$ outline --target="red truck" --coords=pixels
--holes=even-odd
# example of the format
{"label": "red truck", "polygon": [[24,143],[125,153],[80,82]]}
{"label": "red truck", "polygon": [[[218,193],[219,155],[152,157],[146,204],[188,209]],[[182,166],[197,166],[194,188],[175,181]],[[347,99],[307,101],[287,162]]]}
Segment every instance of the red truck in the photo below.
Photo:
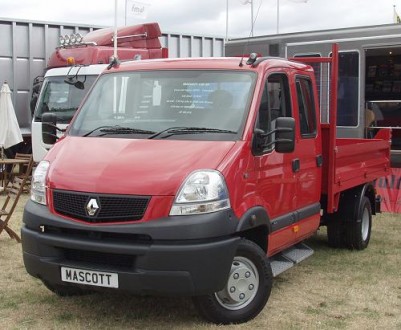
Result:
{"label": "red truck", "polygon": [[[372,214],[381,211],[372,181],[386,174],[389,167],[390,131],[380,131],[374,139],[336,139],[336,113],[331,110],[329,123],[321,123],[317,88],[312,66],[280,58],[258,58],[252,54],[246,61],[238,58],[170,59],[123,63],[103,72],[87,96],[65,133],[39,164],[33,176],[31,198],[25,206],[22,233],[23,258],[28,273],[42,280],[47,288],[61,296],[79,294],[95,290],[121,290],[139,294],[191,296],[201,315],[211,322],[227,324],[245,322],[256,316],[264,307],[270,295],[273,277],[311,255],[313,251],[302,242],[323,226],[327,226],[329,245],[360,250],[367,247],[371,234]],[[338,51],[334,46],[332,57],[302,60],[331,64],[331,84],[336,87]],[[44,115],[43,131],[54,135],[53,118]],[[336,88],[332,88],[331,109],[336,109]],[[52,135],[46,135],[47,143],[54,142]]]}

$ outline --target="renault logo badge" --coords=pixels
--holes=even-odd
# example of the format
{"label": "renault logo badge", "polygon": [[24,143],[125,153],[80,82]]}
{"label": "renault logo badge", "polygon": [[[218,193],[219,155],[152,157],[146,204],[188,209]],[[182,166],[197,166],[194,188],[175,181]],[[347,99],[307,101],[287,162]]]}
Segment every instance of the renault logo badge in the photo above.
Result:
{"label": "renault logo badge", "polygon": [[87,204],[86,207],[87,214],[90,216],[94,216],[96,214],[100,207],[99,208],[98,200],[95,198],[91,198]]}

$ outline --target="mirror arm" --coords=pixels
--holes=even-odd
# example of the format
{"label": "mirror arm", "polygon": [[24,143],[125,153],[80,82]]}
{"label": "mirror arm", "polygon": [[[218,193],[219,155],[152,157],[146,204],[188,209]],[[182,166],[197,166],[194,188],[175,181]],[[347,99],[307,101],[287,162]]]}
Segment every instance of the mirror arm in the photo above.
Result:
{"label": "mirror arm", "polygon": [[[46,125],[46,126],[54,128],[60,132],[64,133],[65,131],[66,133],[66,128],[64,129],[60,129],[62,128],[56,127],[58,126],[47,122],[43,122],[42,125]],[[46,134],[48,134],[47,132]]]}
{"label": "mirror arm", "polygon": [[279,139],[275,140],[264,145],[263,144],[264,148],[267,148],[277,143],[282,142],[282,143],[287,142],[291,142],[291,140],[289,139]]}
{"label": "mirror arm", "polygon": [[255,129],[254,132],[260,136],[260,137],[265,138],[277,132],[290,132],[294,129],[290,128],[283,127],[281,128],[277,128],[267,133],[260,129]]}
{"label": "mirror arm", "polygon": [[259,137],[264,138],[265,138],[271,135],[276,132],[278,131],[275,129],[269,132],[267,132],[267,133],[260,129],[256,128],[254,131],[254,133],[258,135]]}
{"label": "mirror arm", "polygon": [[[279,127],[267,133],[260,129],[256,128],[254,132],[258,138],[264,138],[268,137],[274,133],[279,132],[292,132],[294,128],[284,127]],[[290,143],[293,141],[290,139],[277,139],[275,140],[265,144],[264,143],[258,146],[258,148],[262,149],[271,147],[277,143]]]}
{"label": "mirror arm", "polygon": [[283,143],[288,142],[289,143],[293,141],[290,139],[278,139],[274,141],[275,143],[279,142]]}
{"label": "mirror arm", "polygon": [[271,141],[273,142],[270,142],[266,144],[263,145],[264,148],[267,148],[275,144],[276,141]]}
{"label": "mirror arm", "polygon": [[45,135],[53,137],[57,140],[60,138],[57,136],[57,135],[45,132],[42,134]]}

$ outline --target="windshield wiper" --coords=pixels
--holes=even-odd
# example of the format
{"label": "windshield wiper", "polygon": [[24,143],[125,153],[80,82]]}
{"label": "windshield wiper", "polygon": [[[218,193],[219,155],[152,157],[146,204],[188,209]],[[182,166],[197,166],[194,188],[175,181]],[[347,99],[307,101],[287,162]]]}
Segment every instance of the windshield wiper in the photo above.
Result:
{"label": "windshield wiper", "polygon": [[212,128],[194,127],[171,127],[156,133],[147,138],[149,139],[153,139],[157,137],[164,138],[166,138],[173,135],[190,134],[212,133],[222,133],[237,134],[237,132],[229,130]]}
{"label": "windshield wiper", "polygon": [[86,137],[99,130],[102,134],[96,135],[98,136],[102,136],[112,134],[155,134],[155,132],[153,131],[138,129],[136,128],[124,127],[117,125],[113,126],[101,126],[94,129],[83,135],[83,137]]}

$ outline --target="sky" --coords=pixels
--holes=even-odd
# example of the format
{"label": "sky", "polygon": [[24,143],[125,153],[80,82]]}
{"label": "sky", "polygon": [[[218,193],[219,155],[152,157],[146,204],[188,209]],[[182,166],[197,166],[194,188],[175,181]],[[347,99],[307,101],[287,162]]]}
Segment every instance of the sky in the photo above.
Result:
{"label": "sky", "polygon": [[[235,38],[248,37],[252,34],[251,27],[253,22],[253,36],[270,35],[278,32],[283,33],[373,25],[390,24],[394,22],[393,4],[401,16],[401,0],[224,0],[144,0],[136,1],[136,5],[144,7],[144,11],[139,15],[134,16],[130,14],[126,15],[126,0],[117,0],[117,26],[138,24],[146,22],[158,22],[163,33],[174,33]],[[114,19],[115,0],[19,0],[15,1],[5,0],[0,0],[0,19],[18,19],[44,22],[67,23],[81,25],[114,26]],[[129,3],[128,8],[132,8],[133,3]]]}

